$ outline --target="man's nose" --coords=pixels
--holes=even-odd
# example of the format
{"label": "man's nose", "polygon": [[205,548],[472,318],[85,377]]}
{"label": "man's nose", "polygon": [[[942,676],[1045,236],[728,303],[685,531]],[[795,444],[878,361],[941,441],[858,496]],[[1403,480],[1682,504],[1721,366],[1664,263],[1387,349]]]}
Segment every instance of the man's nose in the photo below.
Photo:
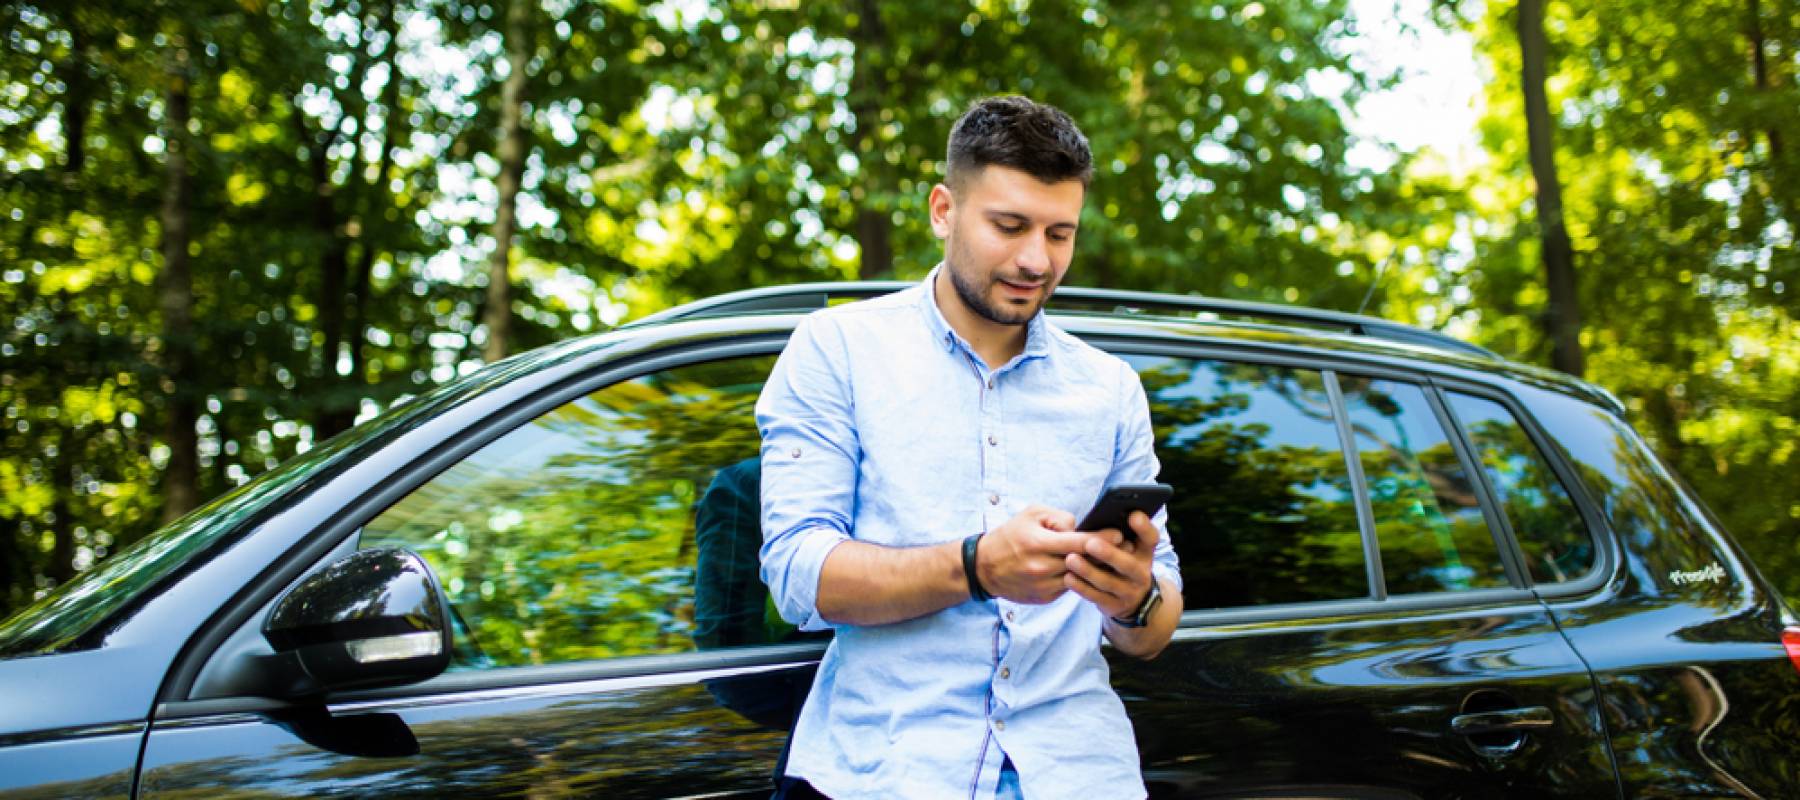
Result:
{"label": "man's nose", "polygon": [[1051,268],[1051,262],[1047,237],[1043,235],[1028,236],[1018,252],[1015,259],[1017,266],[1028,273],[1035,279],[1048,273]]}

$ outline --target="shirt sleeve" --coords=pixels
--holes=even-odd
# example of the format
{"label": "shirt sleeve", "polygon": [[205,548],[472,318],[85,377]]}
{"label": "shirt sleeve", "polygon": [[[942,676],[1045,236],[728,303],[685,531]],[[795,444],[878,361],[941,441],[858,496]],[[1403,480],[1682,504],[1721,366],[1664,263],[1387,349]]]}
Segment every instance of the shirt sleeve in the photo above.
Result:
{"label": "shirt sleeve", "polygon": [[[1105,485],[1156,483],[1161,468],[1154,449],[1155,440],[1146,393],[1137,372],[1127,363],[1120,359],[1120,404],[1113,467]],[[1152,517],[1152,523],[1160,530],[1154,556],[1153,573],[1172,582],[1178,590],[1183,586],[1178,557],[1173,547],[1168,530],[1168,512],[1166,506]]]}
{"label": "shirt sleeve", "polygon": [[761,512],[763,543],[760,552],[760,572],[782,618],[808,632],[832,627],[817,611],[817,593],[823,565],[830,551],[851,536],[858,459],[860,448],[855,428],[847,356],[840,333],[830,320],[815,314],[801,321],[777,361],[756,405],[756,418],[761,438]]}

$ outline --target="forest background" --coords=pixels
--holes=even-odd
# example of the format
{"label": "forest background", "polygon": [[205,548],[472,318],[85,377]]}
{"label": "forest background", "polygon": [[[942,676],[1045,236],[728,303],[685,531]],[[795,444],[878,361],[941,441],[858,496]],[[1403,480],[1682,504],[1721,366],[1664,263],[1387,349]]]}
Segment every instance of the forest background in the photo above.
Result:
{"label": "forest background", "polygon": [[1472,42],[1478,79],[1470,154],[1397,147],[1356,128],[1359,103],[1416,78],[1370,57],[1364,30],[1381,23],[1382,1],[963,0],[952,2],[746,0],[121,0],[0,2],[0,272],[0,618],[177,516],[392,405],[488,361],[717,292],[786,282],[921,276],[937,259],[922,211],[950,124],[973,98],[1016,91],[1067,109],[1089,133],[1098,159],[1071,283],[1353,309],[1453,333],[1514,358],[1577,373],[1622,397],[1630,416],[1790,596],[1800,596],[1800,257],[1794,243],[1800,172],[1800,4],[1756,0],[1408,1],[1418,33],[1456,34]]}

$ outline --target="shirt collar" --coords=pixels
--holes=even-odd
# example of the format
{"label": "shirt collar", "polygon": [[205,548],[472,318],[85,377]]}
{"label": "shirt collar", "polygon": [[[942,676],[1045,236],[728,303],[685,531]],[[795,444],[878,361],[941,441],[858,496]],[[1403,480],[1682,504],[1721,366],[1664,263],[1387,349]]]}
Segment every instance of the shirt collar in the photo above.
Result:
{"label": "shirt collar", "polygon": [[[959,344],[973,354],[973,349],[949,324],[935,300],[935,282],[946,267],[941,261],[926,277],[921,286],[920,299],[921,309],[934,341],[939,343],[947,351],[953,351]],[[1027,324],[1027,339],[1019,360],[1026,358],[1044,357],[1049,355],[1049,334],[1044,312],[1040,309]]]}

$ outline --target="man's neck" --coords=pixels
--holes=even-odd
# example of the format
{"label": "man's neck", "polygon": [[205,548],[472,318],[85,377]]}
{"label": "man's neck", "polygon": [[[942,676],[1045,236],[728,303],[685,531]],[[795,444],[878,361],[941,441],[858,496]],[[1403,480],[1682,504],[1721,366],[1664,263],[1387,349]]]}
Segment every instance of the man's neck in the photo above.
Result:
{"label": "man's neck", "polygon": [[979,315],[962,300],[944,271],[948,266],[938,269],[932,290],[935,303],[949,326],[967,342],[990,369],[998,369],[1024,350],[1029,324],[1011,325],[1000,324]]}

